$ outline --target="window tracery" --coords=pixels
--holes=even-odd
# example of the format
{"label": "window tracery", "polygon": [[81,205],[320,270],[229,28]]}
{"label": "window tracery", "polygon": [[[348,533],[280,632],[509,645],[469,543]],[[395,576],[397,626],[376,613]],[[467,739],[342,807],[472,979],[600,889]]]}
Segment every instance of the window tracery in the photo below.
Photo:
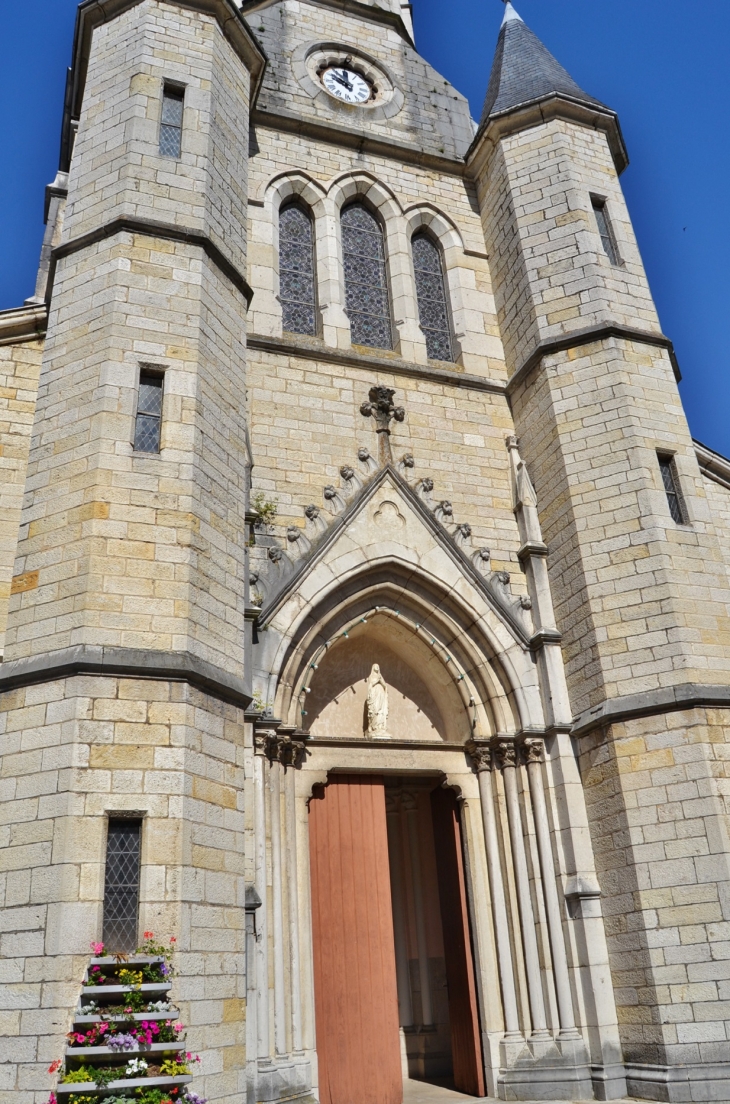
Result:
{"label": "window tracery", "polygon": [[347,313],[350,321],[352,343],[377,348],[392,349],[392,331],[382,228],[372,213],[363,204],[352,204],[343,210],[341,216],[342,243]]}
{"label": "window tracery", "polygon": [[292,203],[281,209],[279,217],[279,252],[280,300],[282,308],[282,322],[284,331],[315,336],[317,331],[313,225],[311,217],[300,203]]}
{"label": "window tracery", "polygon": [[428,358],[444,361],[454,361],[453,346],[442,261],[439,248],[426,232],[417,232],[412,239],[412,251],[420,324],[426,339]]}

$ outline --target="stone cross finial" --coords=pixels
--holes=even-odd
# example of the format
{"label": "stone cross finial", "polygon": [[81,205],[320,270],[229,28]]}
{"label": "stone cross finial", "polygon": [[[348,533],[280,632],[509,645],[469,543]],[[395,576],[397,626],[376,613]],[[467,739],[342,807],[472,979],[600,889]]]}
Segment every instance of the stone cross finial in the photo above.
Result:
{"label": "stone cross finial", "polygon": [[381,466],[393,462],[390,441],[390,426],[393,419],[399,422],[403,422],[405,418],[405,409],[401,407],[396,407],[393,402],[394,390],[380,385],[374,385],[369,392],[369,401],[362,404],[359,410],[363,416],[375,418],[379,444],[379,458]]}

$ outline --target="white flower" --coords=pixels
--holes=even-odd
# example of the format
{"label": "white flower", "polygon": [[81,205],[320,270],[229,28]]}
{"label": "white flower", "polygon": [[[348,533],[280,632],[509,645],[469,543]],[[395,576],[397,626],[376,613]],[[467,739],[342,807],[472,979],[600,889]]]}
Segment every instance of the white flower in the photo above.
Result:
{"label": "white flower", "polygon": [[145,1072],[148,1067],[148,1063],[142,1058],[136,1058],[128,1061],[125,1070],[125,1074],[129,1077]]}

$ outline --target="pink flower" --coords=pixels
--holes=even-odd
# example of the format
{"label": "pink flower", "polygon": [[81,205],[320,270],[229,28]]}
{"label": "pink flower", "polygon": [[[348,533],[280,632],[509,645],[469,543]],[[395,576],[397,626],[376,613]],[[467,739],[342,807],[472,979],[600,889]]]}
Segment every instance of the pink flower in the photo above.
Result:
{"label": "pink flower", "polygon": [[94,954],[98,956],[102,955],[104,951],[104,942],[91,942],[90,947]]}
{"label": "pink flower", "polygon": [[173,1026],[174,1030],[178,1033],[182,1032],[184,1029],[184,1025],[180,1022],[173,1024]]}
{"label": "pink flower", "polygon": [[56,1096],[52,1091],[49,1096],[49,1098],[47,1104],[57,1104],[57,1098]]}

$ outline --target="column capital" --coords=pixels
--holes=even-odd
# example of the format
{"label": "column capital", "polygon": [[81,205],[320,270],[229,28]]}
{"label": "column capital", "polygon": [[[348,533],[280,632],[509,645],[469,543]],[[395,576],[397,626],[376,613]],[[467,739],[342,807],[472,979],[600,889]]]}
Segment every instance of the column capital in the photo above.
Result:
{"label": "column capital", "polygon": [[471,758],[477,774],[486,771],[491,771],[493,766],[492,755],[492,750],[489,744],[470,740],[465,746],[467,752]]}
{"label": "column capital", "polygon": [[495,750],[498,764],[502,769],[509,768],[515,768],[517,765],[517,748],[514,742],[510,740],[502,740],[497,743]]}
{"label": "column capital", "polygon": [[522,747],[525,761],[528,765],[531,763],[539,763],[543,762],[544,756],[544,743],[542,739],[534,738],[524,741]]}

